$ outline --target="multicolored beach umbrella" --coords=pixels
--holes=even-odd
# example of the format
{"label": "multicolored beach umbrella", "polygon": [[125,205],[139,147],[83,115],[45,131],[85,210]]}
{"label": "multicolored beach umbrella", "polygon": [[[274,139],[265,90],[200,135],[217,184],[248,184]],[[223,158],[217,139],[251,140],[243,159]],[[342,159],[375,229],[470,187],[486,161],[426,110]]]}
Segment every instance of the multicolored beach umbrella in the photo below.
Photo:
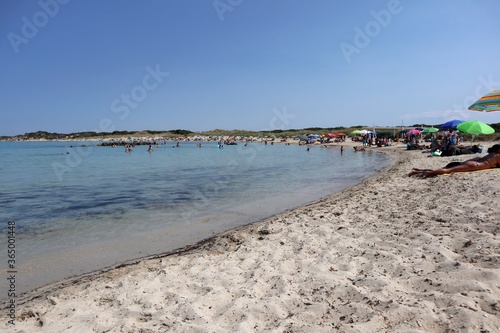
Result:
{"label": "multicolored beach umbrella", "polygon": [[469,110],[486,112],[499,111],[500,111],[500,90],[493,90],[493,91],[485,95],[478,100],[468,108]]}

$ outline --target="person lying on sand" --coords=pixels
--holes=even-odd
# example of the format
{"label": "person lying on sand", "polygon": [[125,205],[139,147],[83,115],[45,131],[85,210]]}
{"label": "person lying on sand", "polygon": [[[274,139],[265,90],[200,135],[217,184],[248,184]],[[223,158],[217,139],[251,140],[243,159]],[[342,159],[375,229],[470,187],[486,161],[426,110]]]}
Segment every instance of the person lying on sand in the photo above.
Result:
{"label": "person lying on sand", "polygon": [[444,167],[440,169],[433,170],[429,169],[423,169],[413,168],[411,172],[407,175],[409,176],[418,175],[424,178],[435,176],[437,175],[448,174],[456,172],[468,172],[475,171],[484,170],[497,167],[500,167],[500,144],[497,144],[488,149],[488,154],[482,157],[478,157],[462,162],[453,162]]}

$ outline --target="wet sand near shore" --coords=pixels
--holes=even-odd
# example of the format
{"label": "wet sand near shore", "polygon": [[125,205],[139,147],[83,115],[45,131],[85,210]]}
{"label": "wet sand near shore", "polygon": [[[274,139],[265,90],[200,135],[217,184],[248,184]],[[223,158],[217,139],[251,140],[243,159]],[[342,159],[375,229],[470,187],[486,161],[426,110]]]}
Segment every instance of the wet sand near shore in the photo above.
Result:
{"label": "wet sand near shore", "polygon": [[[500,226],[499,222],[500,170],[491,170],[420,179],[406,176],[412,167],[431,168],[441,167],[452,161],[464,161],[471,155],[431,158],[419,151],[407,151],[400,145],[381,148],[395,158],[393,165],[358,185],[331,196],[258,222],[223,233],[194,246],[185,248],[173,254],[146,259],[52,284],[18,297],[15,328],[7,324],[7,311],[2,308],[0,328],[10,332],[247,332],[500,332]],[[352,143],[346,143],[344,149],[352,149]]]}

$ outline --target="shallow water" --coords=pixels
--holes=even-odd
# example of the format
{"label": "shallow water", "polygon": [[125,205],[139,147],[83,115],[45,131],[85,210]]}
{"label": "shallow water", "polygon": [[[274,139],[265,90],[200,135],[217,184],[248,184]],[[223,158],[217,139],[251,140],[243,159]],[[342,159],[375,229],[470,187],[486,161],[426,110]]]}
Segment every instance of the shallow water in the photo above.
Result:
{"label": "shallow water", "polygon": [[[10,220],[16,221],[18,284],[18,291],[25,291],[71,275],[80,274],[131,259],[172,250],[181,246],[194,243],[215,233],[261,219],[339,191],[358,182],[389,164],[387,155],[369,152],[361,153],[347,149],[341,155],[339,147],[325,148],[316,146],[307,151],[305,147],[296,145],[249,143],[246,147],[242,144],[217,149],[217,143],[203,143],[200,149],[192,142],[184,142],[176,149],[171,142],[154,149],[152,153],[147,153],[147,146],[137,146],[132,153],[125,153],[123,147],[97,147],[95,142],[0,142],[0,208],[2,226]],[[2,238],[0,248],[6,249],[6,238]]]}

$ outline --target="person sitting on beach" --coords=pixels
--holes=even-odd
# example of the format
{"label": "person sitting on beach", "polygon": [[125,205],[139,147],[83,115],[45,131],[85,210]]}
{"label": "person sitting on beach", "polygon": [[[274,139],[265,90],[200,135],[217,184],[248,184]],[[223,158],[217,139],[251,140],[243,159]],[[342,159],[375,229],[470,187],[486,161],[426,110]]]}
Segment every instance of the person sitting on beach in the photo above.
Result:
{"label": "person sitting on beach", "polygon": [[411,141],[408,141],[406,145],[407,145],[407,150],[420,150],[424,149],[424,146],[422,146],[417,142],[419,141],[415,139]]}
{"label": "person sitting on beach", "polygon": [[493,168],[500,167],[500,144],[497,144],[488,149],[488,154],[482,157],[478,157],[462,162],[453,162],[440,169],[433,170],[429,169],[423,169],[413,168],[411,172],[407,176],[419,175],[423,178],[431,177],[438,175],[448,174],[456,172],[469,172],[489,169]]}
{"label": "person sitting on beach", "polygon": [[470,154],[477,153],[480,151],[478,146],[476,145],[475,145],[471,147],[467,147],[456,145],[452,145],[446,153],[446,154],[441,156],[450,156],[466,154]]}
{"label": "person sitting on beach", "polygon": [[431,153],[437,151],[435,150],[440,150],[441,146],[437,139],[435,138],[434,137],[431,141],[431,143],[428,148],[428,150],[429,148]]}

